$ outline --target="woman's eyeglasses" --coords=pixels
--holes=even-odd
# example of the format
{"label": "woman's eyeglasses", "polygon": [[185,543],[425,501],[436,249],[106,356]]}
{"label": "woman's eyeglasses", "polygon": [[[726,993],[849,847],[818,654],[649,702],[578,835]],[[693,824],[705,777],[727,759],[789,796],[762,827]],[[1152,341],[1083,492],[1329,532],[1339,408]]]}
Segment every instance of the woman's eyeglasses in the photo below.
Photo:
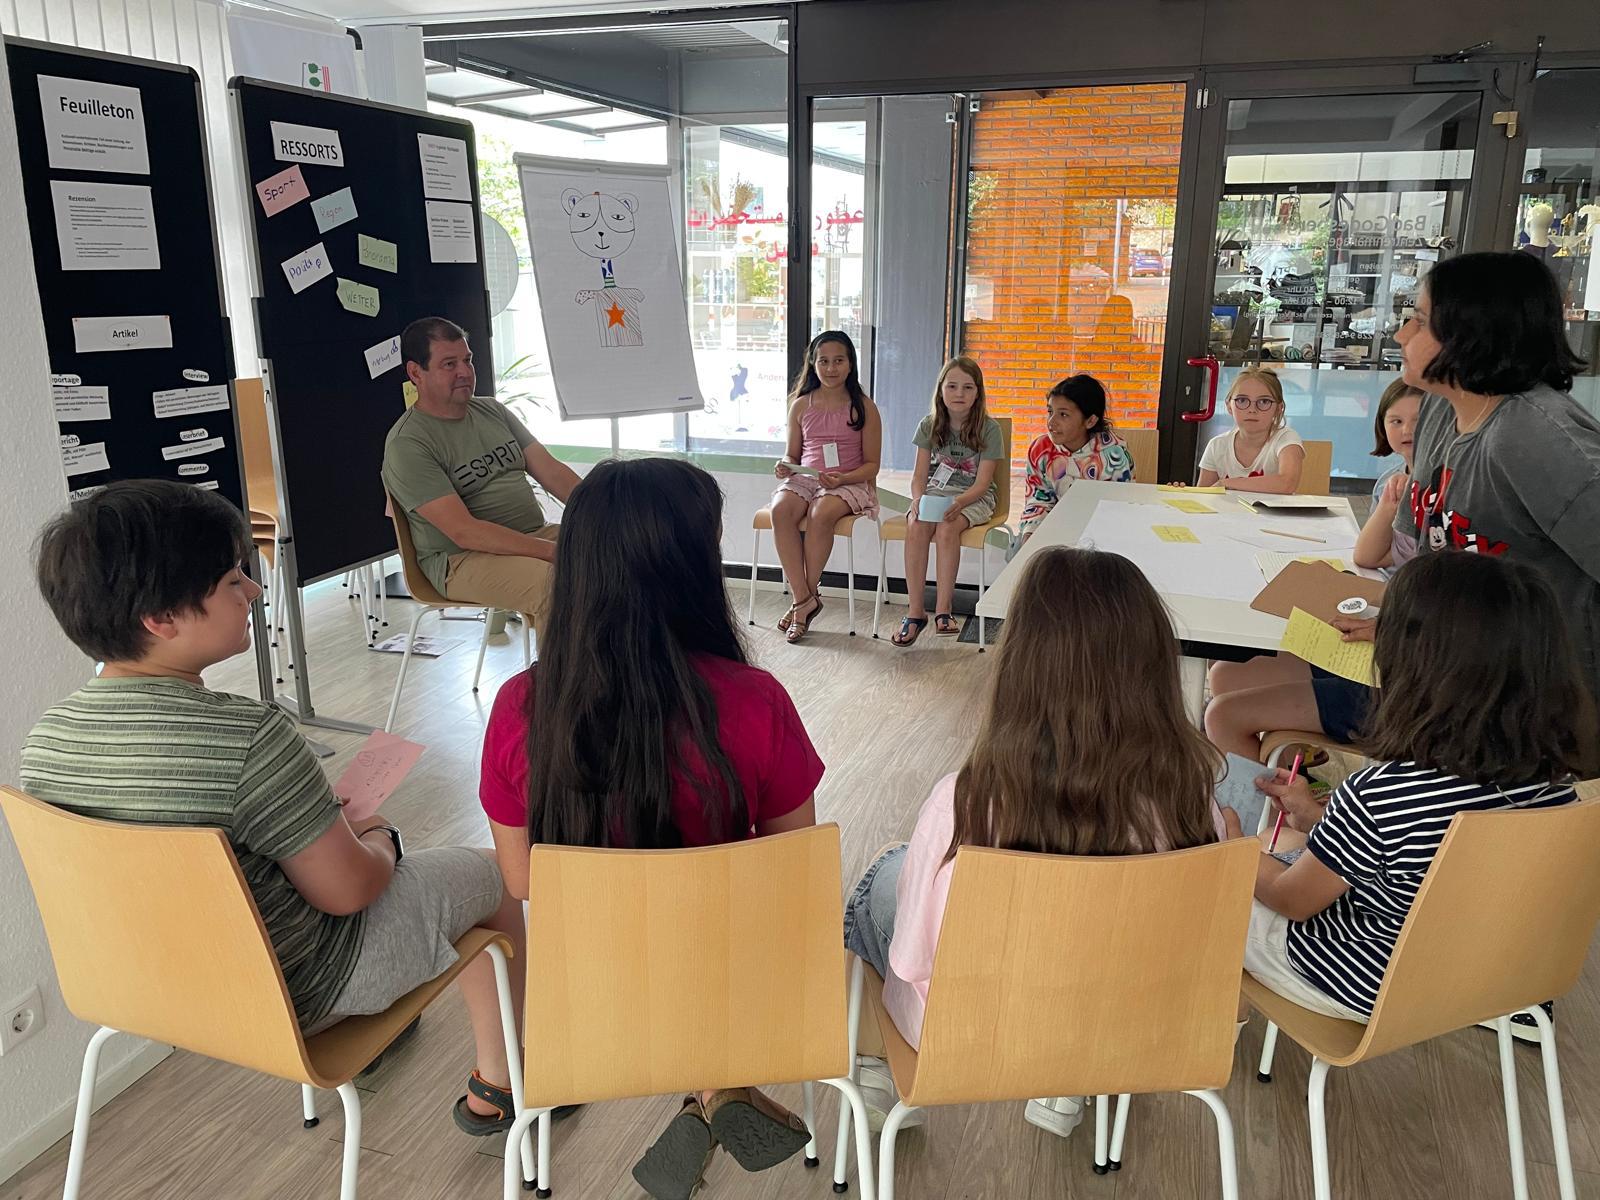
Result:
{"label": "woman's eyeglasses", "polygon": [[1268,412],[1276,406],[1277,401],[1270,397],[1251,398],[1242,396],[1231,398],[1229,403],[1237,411],[1248,411],[1253,406],[1257,412]]}

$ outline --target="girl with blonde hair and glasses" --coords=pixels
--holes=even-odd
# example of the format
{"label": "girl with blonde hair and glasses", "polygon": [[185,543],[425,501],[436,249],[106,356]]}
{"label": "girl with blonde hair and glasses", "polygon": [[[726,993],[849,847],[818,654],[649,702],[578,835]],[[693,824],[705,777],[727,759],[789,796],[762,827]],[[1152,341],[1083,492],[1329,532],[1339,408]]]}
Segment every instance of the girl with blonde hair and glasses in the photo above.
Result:
{"label": "girl with blonde hair and glasses", "polygon": [[1225,400],[1237,427],[1210,440],[1200,460],[1198,487],[1221,485],[1227,489],[1254,493],[1291,494],[1299,487],[1305,454],[1301,438],[1287,423],[1282,385],[1276,373],[1268,368],[1247,368],[1238,373]]}

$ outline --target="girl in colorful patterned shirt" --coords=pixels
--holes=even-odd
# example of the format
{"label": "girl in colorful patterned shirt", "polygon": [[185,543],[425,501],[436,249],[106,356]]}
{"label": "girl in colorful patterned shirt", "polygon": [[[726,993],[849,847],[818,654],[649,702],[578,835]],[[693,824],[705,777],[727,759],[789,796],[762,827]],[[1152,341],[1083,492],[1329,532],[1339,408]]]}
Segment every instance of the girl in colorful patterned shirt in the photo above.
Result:
{"label": "girl in colorful patterned shirt", "polygon": [[1047,395],[1047,430],[1029,446],[1025,506],[1021,515],[1022,540],[1028,539],[1075,479],[1129,482],[1133,477],[1133,462],[1125,441],[1111,426],[1106,415],[1107,396],[1103,385],[1091,375],[1081,373],[1059,381]]}

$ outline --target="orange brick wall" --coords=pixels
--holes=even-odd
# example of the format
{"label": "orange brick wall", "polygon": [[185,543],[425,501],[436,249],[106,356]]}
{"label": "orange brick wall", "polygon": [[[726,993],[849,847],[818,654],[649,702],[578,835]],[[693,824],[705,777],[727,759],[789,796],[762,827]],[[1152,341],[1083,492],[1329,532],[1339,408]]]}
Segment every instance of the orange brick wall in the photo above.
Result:
{"label": "orange brick wall", "polygon": [[[1015,417],[1014,454],[1020,467],[1028,445],[1044,429],[1044,397],[1055,380],[1085,370],[1107,385],[1113,419],[1129,426],[1155,426],[1160,374],[1160,326],[1145,324],[1146,342],[1136,337],[1133,301],[1117,293],[1128,267],[1131,231],[1125,222],[1119,256],[1114,252],[1117,200],[1176,200],[1186,90],[1180,83],[1076,88],[985,97],[974,127],[972,171],[990,191],[980,204],[969,231],[967,272],[969,283],[964,349],[983,365],[990,412]],[[971,293],[973,280],[993,289],[991,319],[978,319]],[[1165,316],[1165,302],[1153,288],[1138,288],[1145,316]],[[1114,260],[1121,262],[1118,282],[1112,283]]]}

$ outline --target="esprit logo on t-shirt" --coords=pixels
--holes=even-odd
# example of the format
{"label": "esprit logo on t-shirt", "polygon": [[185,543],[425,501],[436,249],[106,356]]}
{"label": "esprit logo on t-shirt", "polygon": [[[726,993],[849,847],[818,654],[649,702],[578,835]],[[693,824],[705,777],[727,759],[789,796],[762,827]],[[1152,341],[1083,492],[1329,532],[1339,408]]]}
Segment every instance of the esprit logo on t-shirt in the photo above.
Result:
{"label": "esprit logo on t-shirt", "polygon": [[521,470],[524,466],[524,460],[516,442],[509,439],[507,442],[452,469],[451,473],[457,485],[464,488],[487,480],[507,470]]}
{"label": "esprit logo on t-shirt", "polygon": [[1434,485],[1426,487],[1419,481],[1413,481],[1410,496],[1411,510],[1419,538],[1425,539],[1430,549],[1439,550],[1448,547],[1495,556],[1506,553],[1509,543],[1495,540],[1471,528],[1470,518],[1460,511],[1442,506],[1444,497],[1448,495],[1448,479],[1441,489],[1436,477]]}

